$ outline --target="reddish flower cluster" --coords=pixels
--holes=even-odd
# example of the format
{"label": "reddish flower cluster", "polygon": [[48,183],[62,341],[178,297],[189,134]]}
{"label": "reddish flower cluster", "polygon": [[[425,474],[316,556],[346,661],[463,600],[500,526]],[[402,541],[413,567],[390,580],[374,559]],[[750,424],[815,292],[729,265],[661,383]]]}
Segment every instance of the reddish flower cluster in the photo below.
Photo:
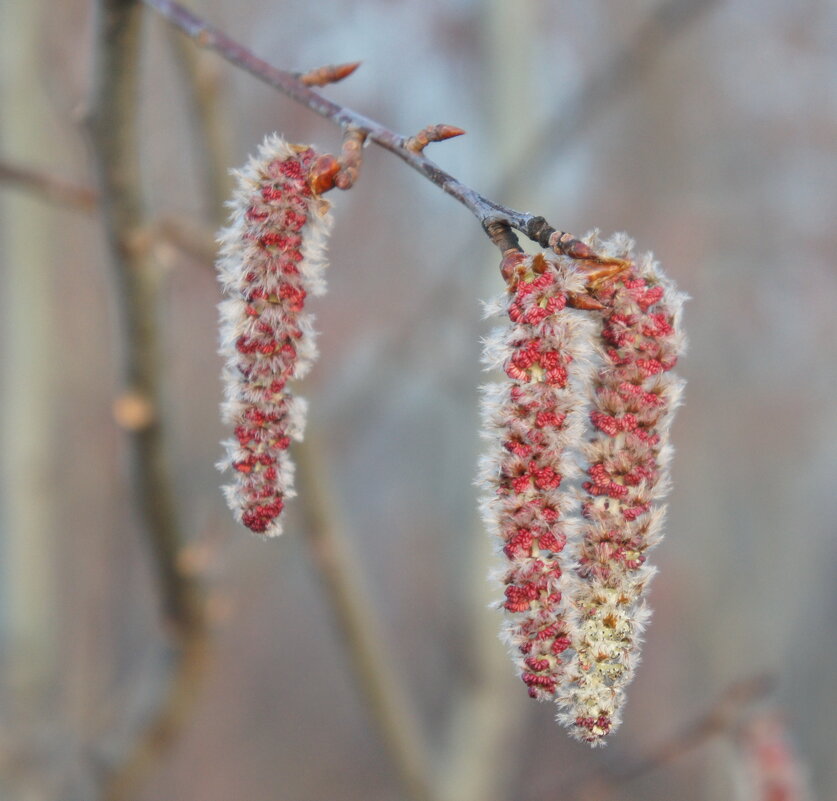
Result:
{"label": "reddish flower cluster", "polygon": [[[506,616],[503,634],[531,697],[556,701],[560,719],[577,738],[597,745],[618,723],[626,685],[632,677],[647,611],[642,597],[653,572],[646,562],[646,553],[660,538],[664,511],[657,503],[668,490],[668,431],[682,384],[671,372],[685,343],[678,329],[682,298],[648,255],[636,260],[628,237],[618,236],[603,244],[595,238],[586,239],[586,261],[560,256],[507,255],[501,270],[508,283],[508,295],[489,311],[506,312],[512,324],[486,341],[485,362],[503,369],[509,380],[486,388],[483,420],[492,449],[482,462],[481,479],[489,491],[482,504],[487,523],[500,542],[507,566],[501,572]],[[573,458],[584,458],[587,472],[569,488],[566,480],[578,475]],[[566,308],[569,298],[577,308],[600,310],[593,315]]]}
{"label": "reddish flower cluster", "polygon": [[226,442],[227,456],[218,467],[234,471],[234,482],[223,490],[239,522],[258,534],[273,536],[282,532],[278,520],[287,498],[292,496],[293,467],[287,452],[291,439],[301,439],[304,422],[305,402],[292,396],[286,383],[305,374],[315,353],[312,320],[304,311],[307,295],[324,291],[322,243],[327,227],[328,204],[313,194],[309,181],[309,169],[316,154],[309,148],[291,146],[275,135],[266,140],[257,156],[239,173],[230,226],[222,232],[219,272],[228,299],[221,304],[222,352],[227,358],[224,376],[228,398],[223,407],[224,421],[233,425],[235,438]]}
{"label": "reddish flower cluster", "polygon": [[561,591],[561,555],[567,540],[567,492],[558,492],[563,480],[574,471],[564,452],[578,435],[581,420],[580,397],[569,377],[584,349],[580,328],[584,323],[574,313],[564,312],[568,292],[581,289],[579,277],[552,258],[516,254],[504,262],[505,271],[510,273],[509,296],[499,303],[513,325],[486,342],[486,362],[501,365],[510,381],[485,388],[484,412],[487,434],[494,443],[494,450],[483,461],[482,478],[489,491],[484,503],[485,518],[498,537],[509,565],[502,577],[505,588],[502,605],[508,614],[505,635],[521,675],[533,699],[553,698],[563,673],[563,653],[572,643]]}
{"label": "reddish flower cluster", "polygon": [[588,462],[587,480],[582,483],[582,514],[585,519],[576,555],[578,581],[573,600],[577,638],[567,693],[562,699],[568,710],[562,717],[579,739],[595,743],[607,735],[618,722],[626,686],[632,678],[647,613],[642,596],[654,571],[646,563],[646,552],[660,540],[664,509],[654,503],[668,492],[669,428],[683,385],[671,372],[685,343],[679,332],[679,313],[683,298],[665,278],[649,256],[637,264],[626,239],[618,238],[603,246],[607,255],[625,259],[632,265],[624,274],[593,291],[593,297],[605,306],[598,346],[602,360],[592,385],[592,435],[582,450]]}

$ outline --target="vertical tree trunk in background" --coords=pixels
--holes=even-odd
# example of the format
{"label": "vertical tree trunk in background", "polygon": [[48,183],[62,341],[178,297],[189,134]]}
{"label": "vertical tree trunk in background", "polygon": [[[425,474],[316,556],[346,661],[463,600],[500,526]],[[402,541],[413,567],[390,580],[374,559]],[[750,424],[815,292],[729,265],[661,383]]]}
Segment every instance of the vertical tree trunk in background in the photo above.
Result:
{"label": "vertical tree trunk in background", "polygon": [[[493,547],[480,522],[474,519],[476,531],[472,532],[465,547],[469,549],[465,615],[469,621],[470,646],[469,681],[456,706],[451,728],[452,755],[442,782],[442,796],[445,801],[495,801],[507,797],[510,775],[515,768],[513,761],[504,756],[519,737],[524,715],[528,710],[503,646],[498,640],[501,618],[496,610],[486,608],[497,599],[496,587],[485,578],[496,564]],[[534,112],[538,107],[529,78],[532,65],[528,56],[532,39],[532,5],[530,0],[512,4],[499,0],[492,0],[485,14],[482,35],[487,84],[492,87],[485,128],[493,134],[489,163],[502,165],[518,158],[517,150],[531,139],[539,120]],[[486,270],[493,288],[483,291],[483,297],[496,295],[496,273]],[[520,200],[514,197],[504,197],[502,202]]]}
{"label": "vertical tree trunk in background", "polygon": [[[54,535],[54,521],[50,445],[54,390],[52,363],[53,340],[49,269],[55,252],[49,233],[52,210],[36,198],[10,194],[0,199],[0,239],[3,289],[0,299],[2,429],[0,433],[0,525],[4,529],[0,584],[0,642],[5,700],[16,712],[30,716],[9,721],[14,730],[24,738],[48,699],[44,695],[54,684],[54,581],[51,542]],[[29,2],[0,3],[0,95],[4,99],[0,116],[0,149],[19,161],[42,166],[50,163],[56,150],[55,125],[45,100],[39,73],[42,57],[38,48],[40,4]],[[44,797],[32,783],[23,794],[14,794],[19,801],[38,801]],[[0,795],[7,796],[0,783]]]}

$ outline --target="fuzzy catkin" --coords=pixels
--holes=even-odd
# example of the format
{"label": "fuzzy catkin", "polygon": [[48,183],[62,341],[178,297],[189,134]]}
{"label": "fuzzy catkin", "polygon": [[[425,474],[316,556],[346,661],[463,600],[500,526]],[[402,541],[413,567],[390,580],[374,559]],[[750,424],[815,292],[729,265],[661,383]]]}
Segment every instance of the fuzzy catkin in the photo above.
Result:
{"label": "fuzzy catkin", "polygon": [[563,551],[572,522],[568,517],[574,500],[561,486],[576,470],[566,451],[580,438],[584,397],[575,379],[585,371],[589,322],[576,312],[566,309],[567,293],[583,290],[583,279],[555,257],[518,255],[515,261],[507,295],[486,306],[487,313],[506,313],[511,324],[494,332],[485,342],[484,361],[489,367],[502,367],[508,380],[483,387],[484,436],[493,443],[481,462],[479,482],[486,491],[482,501],[483,516],[507,563],[499,577],[504,587],[504,598],[500,603],[506,614],[502,635],[532,698],[552,699],[562,682],[565,652],[574,639],[566,601],[562,596]]}
{"label": "fuzzy catkin", "polygon": [[275,134],[268,137],[244,168],[234,173],[237,184],[231,203],[230,225],[220,233],[219,279],[228,298],[220,304],[221,353],[226,359],[223,375],[226,399],[221,408],[224,422],[233,426],[234,438],[225,441],[226,455],[217,466],[232,473],[232,482],[222,489],[236,519],[255,533],[270,537],[281,533],[280,515],[288,498],[293,497],[293,465],[287,452],[291,439],[302,440],[306,407],[305,401],[291,393],[287,381],[305,376],[316,353],[312,316],[305,310],[307,297],[324,293],[325,241],[331,222],[328,202],[311,192],[308,173],[316,154],[310,147],[291,145]]}
{"label": "fuzzy catkin", "polygon": [[573,598],[574,657],[567,670],[566,685],[559,699],[559,718],[576,738],[597,745],[619,725],[626,687],[633,677],[648,612],[644,596],[655,569],[647,564],[646,553],[661,540],[665,507],[659,503],[669,490],[669,464],[672,452],[668,436],[675,408],[679,405],[683,383],[672,371],[686,344],[679,325],[684,297],[664,275],[650,254],[635,257],[632,240],[620,234],[608,241],[586,240],[598,254],[631,262],[629,270],[590,293],[605,306],[595,344],[599,362],[590,387],[590,434],[582,447],[587,476],[580,489],[583,524],[573,551],[576,564]]}

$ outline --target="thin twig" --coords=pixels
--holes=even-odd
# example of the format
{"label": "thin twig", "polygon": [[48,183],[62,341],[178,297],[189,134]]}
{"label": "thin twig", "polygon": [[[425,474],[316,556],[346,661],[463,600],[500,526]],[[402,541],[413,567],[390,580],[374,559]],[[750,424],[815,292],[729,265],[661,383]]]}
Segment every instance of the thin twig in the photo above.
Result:
{"label": "thin twig", "polygon": [[164,754],[187,718],[198,680],[206,665],[207,633],[203,594],[196,580],[178,569],[177,558],[185,539],[177,518],[171,481],[165,462],[163,430],[160,417],[161,371],[157,331],[158,285],[145,248],[139,246],[146,235],[139,185],[137,128],[138,98],[137,88],[141,9],[136,0],[98,0],[96,29],[94,87],[87,126],[98,176],[100,204],[122,326],[124,383],[126,392],[145,400],[151,411],[146,424],[128,430],[136,506],[152,554],[172,649],[169,684],[149,721],[123,759],[111,769],[104,782],[103,797],[108,801],[130,799],[158,759]]}
{"label": "thin twig", "polygon": [[[91,213],[99,210],[99,193],[91,186],[71,184],[42,171],[7,162],[0,162],[0,186],[6,185],[14,189],[21,189],[49,203],[54,203],[73,211]],[[203,223],[177,216],[165,216],[146,226],[147,239],[151,245],[169,245],[184,255],[212,269],[218,251],[213,230]]]}
{"label": "thin twig", "polygon": [[511,229],[517,230],[547,248],[550,235],[556,230],[542,217],[508,208],[490,200],[464,184],[426,157],[421,150],[417,151],[406,146],[410,138],[401,135],[357,112],[327,99],[306,85],[296,74],[272,66],[220,31],[171,0],[141,0],[171,23],[195,40],[198,45],[215,51],[229,62],[241,68],[320,115],[334,122],[343,129],[354,129],[365,134],[366,138],[394,154],[468,208],[482,225],[488,236],[503,252],[512,246]]}
{"label": "thin twig", "polygon": [[[488,189],[491,196],[513,197],[522,181],[532,181],[536,176],[534,160],[547,161],[566,151],[619,94],[624,94],[642,78],[659,59],[663,50],[670,47],[701,14],[717,4],[718,0],[665,0],[640,26],[637,32],[624,47],[583,83],[579,90],[557,106],[538,127],[526,148],[518,148],[518,157]],[[379,341],[379,349],[368,362],[377,369],[392,362],[414,338],[415,331],[428,316],[428,309],[438,311],[463,303],[457,293],[452,291],[451,284],[463,276],[459,266],[468,262],[474,245],[469,241],[447,260],[447,267],[439,272],[440,279],[414,302],[395,333]],[[342,408],[345,413],[358,401],[351,391],[343,401]],[[360,370],[356,387],[368,386],[368,377]]]}
{"label": "thin twig", "polygon": [[368,701],[370,712],[380,731],[382,742],[389,752],[407,793],[415,801],[430,801],[434,796],[430,786],[431,764],[416,722],[415,714],[409,707],[406,692],[392,663],[371,604],[364,594],[361,568],[353,558],[335,512],[335,502],[330,491],[316,439],[310,433],[295,451],[302,486],[299,501],[305,520],[304,528],[312,560],[328,594],[330,606],[337,619],[338,629],[345,642],[355,673]]}
{"label": "thin twig", "polygon": [[200,166],[204,205],[215,228],[222,223],[225,215],[224,205],[231,191],[231,183],[229,174],[228,141],[218,98],[219,90],[217,77],[211,74],[203,60],[205,56],[175,31],[169,28],[169,40],[185,86],[190,123],[190,140],[194,145],[196,161]]}
{"label": "thin twig", "polygon": [[90,187],[73,184],[55,177],[48,173],[17,165],[4,160],[0,164],[0,183],[8,184],[32,193],[49,202],[83,211],[92,211],[95,207],[98,199],[96,191]]}

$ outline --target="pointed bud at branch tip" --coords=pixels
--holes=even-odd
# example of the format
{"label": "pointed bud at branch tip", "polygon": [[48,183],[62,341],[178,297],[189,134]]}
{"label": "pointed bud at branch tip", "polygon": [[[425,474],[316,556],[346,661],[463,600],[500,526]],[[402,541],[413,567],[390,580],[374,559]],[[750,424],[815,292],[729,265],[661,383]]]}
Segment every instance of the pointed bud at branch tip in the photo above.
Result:
{"label": "pointed bud at branch tip", "polygon": [[360,61],[335,65],[328,65],[317,68],[299,76],[300,82],[309,87],[321,87],[341,81],[355,72],[361,64]]}
{"label": "pointed bud at branch tip", "polygon": [[440,124],[426,127],[414,136],[409,138],[405,143],[405,148],[413,152],[420,153],[428,144],[441,141],[463,135],[467,132],[458,127],[445,124]]}

